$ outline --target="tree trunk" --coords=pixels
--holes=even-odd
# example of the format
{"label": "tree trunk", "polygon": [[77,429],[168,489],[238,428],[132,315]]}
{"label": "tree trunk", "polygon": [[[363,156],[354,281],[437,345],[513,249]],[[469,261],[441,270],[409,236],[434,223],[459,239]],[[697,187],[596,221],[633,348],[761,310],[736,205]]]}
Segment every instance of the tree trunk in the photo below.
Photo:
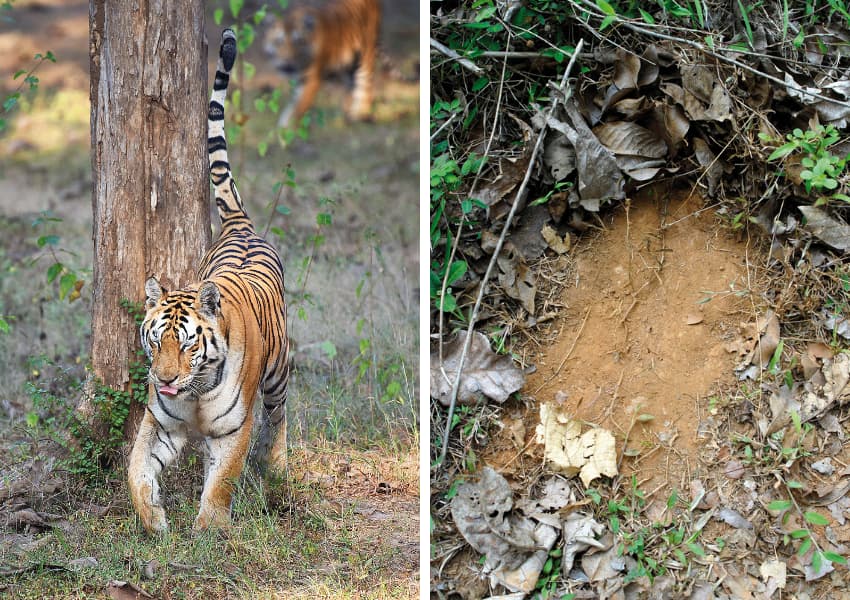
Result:
{"label": "tree trunk", "polygon": [[[168,290],[193,281],[196,267],[210,243],[209,189],[206,151],[207,87],[207,46],[204,33],[204,5],[203,0],[114,2],[105,0],[90,0],[90,84],[93,187],[94,245],[92,337],[92,375],[114,389],[127,389],[130,362],[136,359],[139,334],[131,316],[119,304],[121,300],[143,301],[145,279],[154,274]],[[127,432],[133,432],[144,407],[132,407]],[[91,404],[84,399],[80,409],[90,414]]]}

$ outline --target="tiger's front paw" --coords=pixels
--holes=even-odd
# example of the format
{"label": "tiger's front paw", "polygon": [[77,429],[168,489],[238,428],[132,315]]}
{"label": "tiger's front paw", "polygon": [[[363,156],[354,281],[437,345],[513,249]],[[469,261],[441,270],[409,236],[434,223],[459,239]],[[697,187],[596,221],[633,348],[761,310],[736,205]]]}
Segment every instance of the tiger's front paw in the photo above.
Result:
{"label": "tiger's front paw", "polygon": [[168,526],[164,509],[160,506],[145,504],[136,508],[144,528],[149,534],[156,535],[165,534],[168,530]]}
{"label": "tiger's front paw", "polygon": [[195,532],[200,532],[209,529],[220,529],[225,530],[229,528],[231,524],[231,518],[229,508],[209,506],[201,509],[195,520],[193,528]]}
{"label": "tiger's front paw", "polygon": [[151,534],[162,534],[168,531],[168,526],[164,510],[160,504],[151,501],[152,498],[158,498],[158,494],[147,481],[135,482],[131,479],[130,486],[131,499],[142,524],[145,530]]}

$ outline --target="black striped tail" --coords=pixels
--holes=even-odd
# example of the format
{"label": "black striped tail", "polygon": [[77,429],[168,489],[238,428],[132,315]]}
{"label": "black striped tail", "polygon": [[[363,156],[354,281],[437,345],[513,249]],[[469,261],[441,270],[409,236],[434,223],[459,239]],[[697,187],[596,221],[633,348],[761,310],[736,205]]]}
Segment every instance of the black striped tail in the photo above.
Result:
{"label": "black striped tail", "polygon": [[250,226],[250,222],[245,211],[232,176],[228,157],[224,126],[224,107],[230,75],[237,54],[235,33],[230,28],[223,30],[222,39],[213,88],[209,105],[208,120],[208,148],[210,171],[210,176],[215,189],[215,198],[223,228],[246,224]]}

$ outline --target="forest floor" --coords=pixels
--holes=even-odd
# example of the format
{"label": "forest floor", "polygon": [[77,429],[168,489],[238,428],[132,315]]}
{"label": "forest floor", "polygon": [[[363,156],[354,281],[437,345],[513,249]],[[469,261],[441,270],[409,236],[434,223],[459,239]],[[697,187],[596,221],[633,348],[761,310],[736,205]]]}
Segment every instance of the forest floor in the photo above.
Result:
{"label": "forest floor", "polygon": [[[757,599],[846,597],[850,551],[850,441],[845,430],[850,408],[850,191],[847,65],[830,62],[850,29],[850,13],[767,0],[740,10],[722,2],[629,3],[528,0],[521,3],[431,3],[430,395],[431,399],[430,590],[439,600],[627,598]],[[811,181],[829,163],[829,181]]]}
{"label": "forest floor", "polygon": [[[191,528],[204,476],[196,451],[187,452],[164,479],[171,533],[156,540],[144,535],[129,503],[122,467],[84,480],[69,474],[57,425],[75,404],[90,349],[91,179],[89,156],[87,2],[53,0],[46,2],[15,2],[0,30],[0,89],[13,90],[12,73],[31,66],[34,53],[52,50],[58,62],[39,67],[40,90],[24,97],[0,143],[0,312],[12,329],[0,337],[0,375],[5,383],[0,406],[0,596],[16,598],[151,597],[162,598],[415,598],[419,591],[418,382],[418,147],[418,5],[404,2],[385,15],[383,47],[406,76],[381,75],[373,123],[347,123],[340,110],[345,91],[338,83],[327,86],[308,136],[282,149],[275,141],[261,157],[258,150],[276,115],[251,112],[241,134],[229,140],[233,167],[250,214],[279,247],[286,268],[296,372],[289,402],[290,467],[286,480],[264,487],[249,474],[242,478],[234,502],[234,526],[225,534],[192,535]],[[257,74],[239,85],[245,107],[280,83],[255,47],[246,54]],[[56,281],[49,283],[46,272],[57,256],[86,282],[78,301],[60,300]],[[283,179],[290,168],[296,182],[279,200],[289,214],[274,210],[275,184]],[[208,40],[219,39],[211,12],[221,3],[208,3]],[[317,225],[319,213],[331,214],[331,224]],[[43,247],[37,241],[45,235],[59,238]],[[54,219],[34,224],[45,213]]]}

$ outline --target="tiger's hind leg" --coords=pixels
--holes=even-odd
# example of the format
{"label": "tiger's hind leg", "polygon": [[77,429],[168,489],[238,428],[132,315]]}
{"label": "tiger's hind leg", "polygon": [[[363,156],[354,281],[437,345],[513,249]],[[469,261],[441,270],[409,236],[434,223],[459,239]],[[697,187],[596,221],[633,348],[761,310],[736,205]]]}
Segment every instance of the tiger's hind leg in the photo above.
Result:
{"label": "tiger's hind leg", "polygon": [[285,472],[287,463],[287,439],[286,402],[288,390],[289,367],[288,360],[281,373],[272,373],[268,375],[263,385],[263,396],[261,422],[258,438],[253,450],[251,460],[262,472],[267,472],[270,466],[272,471],[281,474]]}
{"label": "tiger's hind leg", "polygon": [[373,97],[374,77],[374,73],[376,58],[376,48],[366,48],[360,58],[358,66],[354,74],[354,82],[351,100],[348,112],[350,117],[356,120],[363,120],[368,118],[371,112]]}

